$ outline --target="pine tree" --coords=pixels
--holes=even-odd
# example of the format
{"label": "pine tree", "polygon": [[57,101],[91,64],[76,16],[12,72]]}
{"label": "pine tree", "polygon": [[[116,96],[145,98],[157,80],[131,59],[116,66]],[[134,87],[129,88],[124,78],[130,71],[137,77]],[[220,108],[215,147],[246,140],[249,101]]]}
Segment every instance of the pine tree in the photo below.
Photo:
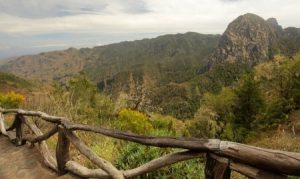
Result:
{"label": "pine tree", "polygon": [[234,108],[234,114],[235,116],[233,122],[233,128],[235,135],[235,140],[240,142],[244,140],[247,135],[252,129],[252,125],[251,125],[256,119],[257,114],[262,110],[263,104],[263,100],[259,86],[258,82],[255,81],[253,73],[248,75],[244,76],[241,80],[235,92],[236,92],[237,100],[236,104]]}

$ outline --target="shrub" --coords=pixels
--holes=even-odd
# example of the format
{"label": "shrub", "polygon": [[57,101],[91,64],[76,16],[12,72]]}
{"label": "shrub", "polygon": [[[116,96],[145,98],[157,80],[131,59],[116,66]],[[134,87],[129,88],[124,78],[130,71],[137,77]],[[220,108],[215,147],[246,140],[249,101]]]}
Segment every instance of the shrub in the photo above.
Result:
{"label": "shrub", "polygon": [[[176,150],[168,148],[161,148],[145,146],[140,144],[130,143],[125,144],[125,145],[120,152],[119,158],[115,162],[116,167],[126,170],[138,167],[154,159],[162,156],[172,152],[175,152]],[[161,178],[165,179],[170,178],[178,179],[197,178],[204,178],[204,162],[202,158],[196,159],[187,161],[183,161],[179,163],[175,164],[171,166],[165,167],[157,171],[145,174],[138,178],[148,179],[157,178]],[[171,134],[164,130],[156,130],[153,134],[157,136],[167,136]]]}
{"label": "shrub", "polygon": [[147,134],[151,132],[153,128],[150,122],[146,116],[144,114],[137,111],[132,110],[128,109],[124,109],[120,111],[118,118],[118,125],[121,130],[125,130],[130,131],[136,133],[143,134]]}
{"label": "shrub", "polygon": [[11,92],[4,94],[0,93],[0,106],[4,108],[16,108],[20,106],[25,100],[25,97],[22,95],[12,91],[13,92]]}
{"label": "shrub", "polygon": [[232,127],[230,124],[234,116],[233,112],[233,108],[236,102],[236,96],[233,90],[230,88],[224,87],[219,94],[205,93],[201,101],[201,106],[195,114],[194,119],[191,123],[189,127],[189,131],[191,135],[197,137],[214,138],[218,138],[223,137],[221,138],[231,139],[232,137],[231,131]]}
{"label": "shrub", "polygon": [[87,77],[82,74],[73,78],[65,85],[58,85],[54,86],[54,90],[51,91],[49,95],[50,103],[52,109],[51,113],[53,114],[66,116],[71,119],[75,121],[80,123],[91,124],[96,124],[101,125],[114,118],[114,114],[113,113],[114,109],[114,105],[110,97],[98,91],[96,85],[92,82],[87,79]]}

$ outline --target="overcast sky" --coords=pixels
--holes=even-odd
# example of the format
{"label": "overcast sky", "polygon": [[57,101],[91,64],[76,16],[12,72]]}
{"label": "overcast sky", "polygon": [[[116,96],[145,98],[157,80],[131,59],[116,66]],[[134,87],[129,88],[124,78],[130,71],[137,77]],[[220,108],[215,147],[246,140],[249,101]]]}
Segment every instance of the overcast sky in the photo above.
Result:
{"label": "overcast sky", "polygon": [[65,49],[71,47],[89,47],[127,40],[131,40],[154,37],[164,34],[175,33],[182,33],[190,31],[213,34],[220,34],[225,30],[228,23],[240,15],[249,12],[258,14],[264,18],[275,17],[283,27],[293,26],[300,27],[300,0],[0,0],[0,59],[15,56],[59,49]]}

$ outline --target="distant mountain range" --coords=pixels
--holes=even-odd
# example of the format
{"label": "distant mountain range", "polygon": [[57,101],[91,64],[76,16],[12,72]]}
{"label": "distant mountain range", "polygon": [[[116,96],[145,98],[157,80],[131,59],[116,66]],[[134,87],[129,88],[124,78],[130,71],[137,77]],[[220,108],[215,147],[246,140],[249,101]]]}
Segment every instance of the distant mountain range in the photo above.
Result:
{"label": "distant mountain range", "polygon": [[[73,49],[43,53],[36,55],[23,56],[7,62],[0,64],[0,70],[5,71],[26,79],[48,82],[55,81],[64,82],[73,76],[81,72],[85,73],[88,77],[98,85],[99,89],[105,91],[115,97],[122,91],[129,92],[130,87],[130,83],[151,90],[151,100],[161,106],[171,105],[174,98],[193,103],[193,99],[198,87],[207,85],[202,81],[211,81],[213,69],[223,65],[222,69],[233,64],[241,64],[250,67],[261,62],[272,59],[275,54],[283,54],[291,57],[300,50],[300,29],[294,27],[282,28],[274,17],[266,20],[254,14],[246,14],[239,17],[229,24],[223,35],[207,35],[191,32],[183,34],[166,35],[151,39],[146,39],[128,42],[124,42],[91,48]],[[155,100],[158,96],[171,90],[176,91],[176,94],[169,96],[169,99]],[[225,75],[218,74],[220,78]],[[181,92],[183,88],[185,92]]]}
{"label": "distant mountain range", "polygon": [[[185,34],[167,35],[162,36],[152,39],[147,39],[128,42],[124,42],[108,45],[92,48],[85,48],[77,50],[72,48],[64,51],[58,51],[20,57],[14,60],[9,61],[1,66],[1,70],[9,72],[28,79],[35,79],[45,81],[57,80],[62,81],[69,77],[82,71],[86,72],[94,81],[99,82],[106,80],[111,80],[117,77],[123,76],[123,73],[143,71],[145,67],[151,67],[155,69],[155,73],[164,73],[172,78],[175,76],[181,76],[175,80],[181,82],[196,74],[190,71],[193,69],[194,71],[206,62],[208,56],[217,46],[220,36],[218,35],[204,35],[190,32]],[[190,73],[185,75],[181,73]]]}

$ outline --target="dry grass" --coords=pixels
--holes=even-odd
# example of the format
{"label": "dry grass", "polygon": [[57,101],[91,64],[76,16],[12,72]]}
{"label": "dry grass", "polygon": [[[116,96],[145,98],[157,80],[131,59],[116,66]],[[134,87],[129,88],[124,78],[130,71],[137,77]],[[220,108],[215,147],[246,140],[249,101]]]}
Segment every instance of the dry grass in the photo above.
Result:
{"label": "dry grass", "polygon": [[300,152],[300,133],[296,134],[296,136],[293,134],[291,126],[294,123],[299,123],[300,121],[300,110],[296,111],[294,111],[290,116],[288,121],[291,121],[287,124],[286,124],[279,126],[277,130],[269,131],[260,134],[260,136],[251,142],[249,143],[252,145],[258,146],[260,147],[274,149],[287,151],[296,152]]}

